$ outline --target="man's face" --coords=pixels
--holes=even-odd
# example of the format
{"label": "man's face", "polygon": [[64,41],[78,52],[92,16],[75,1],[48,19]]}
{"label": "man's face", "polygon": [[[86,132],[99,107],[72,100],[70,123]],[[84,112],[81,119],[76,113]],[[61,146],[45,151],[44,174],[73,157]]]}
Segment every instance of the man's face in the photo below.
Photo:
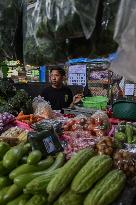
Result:
{"label": "man's face", "polygon": [[50,80],[52,85],[56,87],[60,86],[61,85],[63,81],[63,77],[59,72],[58,70],[53,70],[50,75]]}

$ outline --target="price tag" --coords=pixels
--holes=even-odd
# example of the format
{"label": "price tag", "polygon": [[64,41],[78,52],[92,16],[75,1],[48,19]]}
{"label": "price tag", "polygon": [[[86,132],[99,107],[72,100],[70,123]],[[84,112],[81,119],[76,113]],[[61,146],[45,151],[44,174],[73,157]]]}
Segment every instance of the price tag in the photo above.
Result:
{"label": "price tag", "polygon": [[134,94],[134,89],[135,85],[133,84],[125,84],[125,96],[133,96]]}

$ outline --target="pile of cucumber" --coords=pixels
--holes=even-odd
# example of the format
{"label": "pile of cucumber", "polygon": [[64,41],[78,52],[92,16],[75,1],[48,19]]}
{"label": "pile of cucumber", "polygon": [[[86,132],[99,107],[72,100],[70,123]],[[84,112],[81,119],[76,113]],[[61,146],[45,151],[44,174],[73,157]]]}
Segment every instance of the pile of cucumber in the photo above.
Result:
{"label": "pile of cucumber", "polygon": [[[14,147],[10,147],[6,142],[0,142],[0,199],[0,205],[43,205],[47,203],[46,189],[49,182],[58,172],[60,167],[64,165],[65,161],[65,157],[63,153],[59,153],[55,156],[48,156],[45,160],[43,157],[41,151],[37,150],[32,151],[30,144],[21,144]],[[36,178],[38,179],[38,183],[30,183]]]}

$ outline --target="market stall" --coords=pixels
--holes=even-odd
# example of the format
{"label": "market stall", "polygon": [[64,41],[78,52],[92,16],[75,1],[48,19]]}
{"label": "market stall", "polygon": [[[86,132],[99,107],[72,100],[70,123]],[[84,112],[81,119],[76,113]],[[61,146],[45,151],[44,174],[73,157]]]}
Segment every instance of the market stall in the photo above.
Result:
{"label": "market stall", "polygon": [[[135,2],[112,0],[83,0],[56,0],[52,1],[38,0],[26,1],[20,0],[0,2],[0,37],[1,41],[0,46],[0,205],[136,205],[136,89],[134,65],[135,55],[135,32],[134,27],[135,13]],[[53,88],[51,79],[52,69],[57,67],[62,81],[57,88],[64,88],[66,84],[73,100],[76,94],[80,94],[80,101],[70,104],[59,109],[53,110],[51,103],[41,96],[42,90],[50,84]],[[68,93],[64,93],[64,103],[68,100]],[[17,35],[21,32],[21,36]]]}
{"label": "market stall", "polygon": [[49,104],[41,98],[37,97],[32,102],[33,113],[29,114],[19,110],[16,116],[6,112],[1,113],[0,117],[1,123],[0,150],[1,163],[0,164],[0,188],[0,203],[9,205],[16,204],[42,204],[50,204],[69,205],[75,204],[80,205],[113,204],[117,205],[121,203],[129,205],[135,204],[135,194],[136,186],[135,182],[136,164],[136,127],[135,122],[128,122],[128,120],[119,120],[122,121],[113,125],[111,120],[108,116],[109,112],[105,110],[96,110],[89,116],[81,114],[76,116],[71,114],[63,114],[52,110]]}

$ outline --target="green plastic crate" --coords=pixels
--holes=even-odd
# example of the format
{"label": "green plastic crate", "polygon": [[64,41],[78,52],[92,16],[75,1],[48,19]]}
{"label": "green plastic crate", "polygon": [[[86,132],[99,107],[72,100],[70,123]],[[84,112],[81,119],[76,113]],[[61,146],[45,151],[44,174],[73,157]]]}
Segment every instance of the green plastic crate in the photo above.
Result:
{"label": "green plastic crate", "polygon": [[88,108],[89,108],[102,109],[100,110],[106,109],[108,100],[108,98],[104,96],[95,96],[93,97],[86,97],[82,100],[83,104],[83,107]]}

